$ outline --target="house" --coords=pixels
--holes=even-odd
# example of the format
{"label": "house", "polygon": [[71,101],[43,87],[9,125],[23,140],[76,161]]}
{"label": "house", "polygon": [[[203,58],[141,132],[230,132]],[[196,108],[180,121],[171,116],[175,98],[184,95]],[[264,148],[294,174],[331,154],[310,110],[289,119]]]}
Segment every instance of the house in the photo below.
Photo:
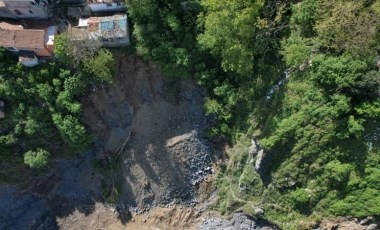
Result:
{"label": "house", "polygon": [[21,19],[49,19],[49,11],[51,3],[51,0],[0,0],[0,18]]}
{"label": "house", "polygon": [[25,29],[21,26],[11,25],[12,24],[0,23],[0,45],[19,56],[19,61],[23,64],[28,67],[34,66],[38,64],[38,57],[48,57],[53,55],[54,51],[54,39],[58,32],[56,26],[49,26],[44,29]]}
{"label": "house", "polygon": [[92,17],[85,19],[79,19],[79,26],[69,29],[69,34],[72,40],[85,40],[87,39],[100,41],[103,46],[108,47],[112,47],[125,46],[130,44],[128,29],[128,24],[127,17],[124,13],[123,15],[117,15],[102,17]]}

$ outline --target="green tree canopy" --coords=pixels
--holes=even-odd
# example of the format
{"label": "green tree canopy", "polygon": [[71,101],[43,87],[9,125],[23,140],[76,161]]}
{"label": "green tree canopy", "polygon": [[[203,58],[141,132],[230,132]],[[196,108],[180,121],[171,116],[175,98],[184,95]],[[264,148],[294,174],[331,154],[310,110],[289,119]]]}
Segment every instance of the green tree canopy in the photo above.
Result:
{"label": "green tree canopy", "polygon": [[260,10],[264,3],[262,0],[249,1],[241,0],[234,1],[224,0],[220,1],[208,0],[202,0],[201,3],[207,12],[199,19],[204,23],[205,29],[203,33],[198,36],[199,44],[210,51],[217,59],[221,57],[221,66],[226,71],[231,71],[243,75],[252,74],[254,64],[253,64],[255,52],[254,45],[257,32],[255,27],[259,14]]}
{"label": "green tree canopy", "polygon": [[39,148],[34,151],[29,151],[24,154],[24,163],[31,167],[32,168],[41,168],[45,167],[48,163],[48,161],[50,154],[49,152],[43,149]]}

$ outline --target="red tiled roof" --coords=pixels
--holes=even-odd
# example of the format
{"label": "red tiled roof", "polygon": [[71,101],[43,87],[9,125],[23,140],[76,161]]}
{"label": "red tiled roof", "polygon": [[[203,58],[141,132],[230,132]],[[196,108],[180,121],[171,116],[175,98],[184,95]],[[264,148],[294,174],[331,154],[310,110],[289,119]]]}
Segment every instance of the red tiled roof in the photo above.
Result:
{"label": "red tiled roof", "polygon": [[0,46],[9,47],[14,47],[15,41],[14,43],[15,31],[13,30],[0,30]]}
{"label": "red tiled roof", "polygon": [[45,31],[41,30],[17,30],[19,31],[15,31],[15,36],[14,40],[15,44],[15,47],[30,48],[37,48],[44,47],[45,43]]}
{"label": "red tiled roof", "polygon": [[45,43],[45,31],[43,30],[0,30],[0,46],[8,47],[25,48],[39,48],[44,47]]}

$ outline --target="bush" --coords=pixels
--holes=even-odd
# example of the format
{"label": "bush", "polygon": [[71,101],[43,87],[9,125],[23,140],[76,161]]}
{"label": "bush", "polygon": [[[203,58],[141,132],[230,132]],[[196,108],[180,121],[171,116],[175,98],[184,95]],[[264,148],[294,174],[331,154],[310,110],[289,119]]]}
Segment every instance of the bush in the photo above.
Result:
{"label": "bush", "polygon": [[48,161],[50,154],[49,152],[43,149],[39,148],[35,151],[29,151],[24,154],[24,163],[30,167],[33,168],[41,168],[45,167],[48,163]]}
{"label": "bush", "polygon": [[100,49],[100,50],[95,57],[86,58],[83,64],[84,66],[84,70],[88,73],[92,75],[95,79],[99,81],[112,82],[114,61],[113,56],[111,52],[105,49]]}
{"label": "bush", "polygon": [[300,209],[304,208],[308,203],[309,201],[309,195],[306,189],[300,188],[292,192],[291,192],[289,197],[291,201],[295,208]]}

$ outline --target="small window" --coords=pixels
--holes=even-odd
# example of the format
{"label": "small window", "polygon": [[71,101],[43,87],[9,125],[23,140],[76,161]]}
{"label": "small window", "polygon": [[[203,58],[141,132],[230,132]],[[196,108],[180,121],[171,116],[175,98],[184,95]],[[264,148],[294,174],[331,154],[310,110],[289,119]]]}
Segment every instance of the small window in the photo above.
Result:
{"label": "small window", "polygon": [[110,3],[106,3],[107,8],[108,7],[112,7],[112,4]]}
{"label": "small window", "polygon": [[117,6],[121,6],[121,3],[119,2],[117,2]]}
{"label": "small window", "polygon": [[22,15],[22,13],[18,10],[14,10],[14,12],[18,15]]}
{"label": "small window", "polygon": [[34,14],[32,10],[29,10],[30,15],[31,14]]}

